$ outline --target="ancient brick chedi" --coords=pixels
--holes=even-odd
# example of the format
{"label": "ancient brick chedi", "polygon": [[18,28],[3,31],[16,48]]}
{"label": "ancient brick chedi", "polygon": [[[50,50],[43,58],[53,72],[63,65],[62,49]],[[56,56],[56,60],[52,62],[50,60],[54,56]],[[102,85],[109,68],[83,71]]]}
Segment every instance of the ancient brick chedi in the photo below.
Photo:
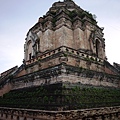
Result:
{"label": "ancient brick chedi", "polygon": [[[111,67],[107,68],[110,65],[106,65],[107,61],[106,62],[105,49],[105,40],[103,37],[103,28],[100,28],[97,24],[96,20],[94,19],[92,14],[87,12],[82,9],[72,1],[70,0],[66,0],[62,2],[58,2],[54,3],[47,13],[42,17],[40,17],[37,23],[28,31],[24,47],[25,56],[24,59],[25,70],[22,75],[25,74],[33,73],[33,72],[50,68],[48,71],[49,74],[47,78],[51,78],[50,76],[60,73],[55,71],[55,74],[51,69],[58,65],[63,64],[64,64],[62,68],[65,73],[66,69],[65,65],[66,65],[70,67],[71,66],[74,72],[75,69],[80,70],[91,70],[91,72],[95,71],[105,73],[118,74],[115,69],[111,69]],[[56,79],[58,80],[51,79],[50,82],[53,83],[61,81],[66,82],[64,81],[73,82],[80,82],[83,84],[89,84],[109,86],[115,86],[117,87],[119,85],[118,78],[111,77],[113,78],[110,78],[115,80],[115,83],[111,80],[106,80],[106,77],[101,76],[98,75],[97,78],[92,74],[93,79],[89,78],[83,78],[80,76],[75,75],[80,73],[76,73],[76,74],[70,77],[67,75],[63,75],[61,79]],[[40,83],[44,84],[45,79]],[[97,74],[102,74],[100,73],[95,73]],[[103,79],[105,80],[103,83]],[[81,73],[84,74],[84,72]],[[113,83],[110,82],[112,81]]]}
{"label": "ancient brick chedi", "polygon": [[[113,66],[106,60],[105,49],[105,41],[103,32],[103,28],[99,27],[97,23],[92,14],[84,10],[77,5],[71,0],[65,0],[62,2],[55,2],[49,10],[44,16],[39,18],[38,22],[28,31],[25,41],[24,50],[24,57],[23,64],[18,68],[12,69],[5,72],[1,74],[0,83],[1,90],[0,92],[3,96],[0,100],[2,107],[6,107],[29,108],[49,110],[61,110],[76,109],[87,108],[116,106],[120,106],[120,73],[118,69],[118,63]],[[9,86],[9,90],[6,90],[6,86]],[[9,92],[6,94],[4,93]]]}
{"label": "ancient brick chedi", "polygon": [[[30,65],[32,60],[41,59],[41,60],[45,57],[49,56],[50,57],[53,53],[60,52],[62,52],[61,51],[67,55],[63,55],[67,58],[63,60],[60,55],[57,57],[46,62],[41,62],[41,66],[39,68],[35,67],[34,67],[32,72],[41,68],[45,68],[64,62],[70,65],[86,68],[91,70],[100,71],[102,72],[105,71],[103,64],[104,64],[105,56],[105,42],[103,36],[103,32],[102,34],[103,29],[98,26],[96,21],[91,14],[85,11],[78,6],[72,1],[65,1],[63,2],[58,2],[54,3],[45,16],[39,18],[38,23],[35,24],[29,31],[27,35],[25,46],[25,62],[28,66],[29,63]],[[30,73],[30,69],[26,72]],[[43,54],[47,54],[44,57]],[[94,62],[90,62],[90,60],[92,61]]]}

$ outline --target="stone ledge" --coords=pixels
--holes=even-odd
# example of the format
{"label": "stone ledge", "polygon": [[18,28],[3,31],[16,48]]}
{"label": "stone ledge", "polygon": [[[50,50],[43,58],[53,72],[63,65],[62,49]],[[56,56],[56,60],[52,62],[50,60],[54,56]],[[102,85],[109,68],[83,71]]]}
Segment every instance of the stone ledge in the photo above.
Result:
{"label": "stone ledge", "polygon": [[103,65],[104,61],[103,59],[96,57],[92,55],[88,54],[83,51],[79,50],[76,50],[72,48],[64,46],[62,46],[58,48],[57,49],[46,52],[44,52],[36,58],[26,61],[25,64],[28,65],[34,63],[38,61],[41,61],[49,57],[58,53],[65,52],[69,53],[68,54],[68,55],[73,56],[75,56],[87,61],[90,61],[97,62],[102,65]]}
{"label": "stone ledge", "polygon": [[12,108],[0,107],[0,119],[6,120],[9,116],[9,120],[12,120],[12,118],[17,118],[13,120],[20,120],[21,117],[28,120],[30,119],[39,120],[79,120],[77,119],[82,120],[84,119],[85,120],[91,119],[90,120],[119,120],[120,116],[120,106],[115,106],[117,107],[108,107],[100,108],[86,109],[76,110],[60,111],[50,111],[40,110],[26,109]]}
{"label": "stone ledge", "polygon": [[[77,67],[65,64],[66,63],[63,63],[52,67],[34,72],[20,77],[12,79],[11,82],[13,85],[18,84],[23,86],[22,82],[23,83],[25,83],[23,84],[30,82],[37,82],[38,85],[48,84],[44,82],[47,81],[49,81],[49,84],[52,84],[56,82],[60,82],[60,81],[64,82],[64,80],[70,82],[74,82],[73,83],[75,82],[74,78],[75,80],[76,78],[76,82],[81,82],[84,78],[84,84],[86,81],[89,85],[89,82],[91,82],[94,84],[92,85],[98,86],[119,87],[119,82],[120,76],[112,75],[101,72],[97,72],[92,70],[85,69],[80,67]],[[95,85],[94,81],[99,83],[95,83],[99,85]],[[54,78],[56,79],[54,82]],[[72,79],[74,79],[72,80],[74,81],[69,80]],[[71,78],[68,77],[70,76]]]}

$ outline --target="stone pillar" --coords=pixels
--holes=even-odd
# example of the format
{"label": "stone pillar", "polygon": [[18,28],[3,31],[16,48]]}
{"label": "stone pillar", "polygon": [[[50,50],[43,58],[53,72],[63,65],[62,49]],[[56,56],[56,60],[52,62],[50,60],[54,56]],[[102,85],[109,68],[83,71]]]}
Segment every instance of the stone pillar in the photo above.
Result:
{"label": "stone pillar", "polygon": [[3,113],[3,117],[1,118],[6,119],[6,115],[7,114]]}
{"label": "stone pillar", "polygon": [[20,120],[24,120],[24,117],[20,116],[19,119]]}
{"label": "stone pillar", "polygon": [[7,120],[11,120],[11,115],[10,114],[7,116]]}
{"label": "stone pillar", "polygon": [[104,120],[110,120],[110,115],[106,114],[108,115],[104,115]]}
{"label": "stone pillar", "polygon": [[1,119],[3,117],[3,113],[1,111],[0,116]]}
{"label": "stone pillar", "polygon": [[118,114],[118,120],[120,120],[120,111]]}
{"label": "stone pillar", "polygon": [[13,116],[13,120],[17,120],[17,116]]}
{"label": "stone pillar", "polygon": [[0,113],[0,118],[4,117],[3,116],[3,113]]}
{"label": "stone pillar", "polygon": [[102,120],[102,116],[95,116],[95,120]]}
{"label": "stone pillar", "polygon": [[112,113],[114,114],[111,114],[111,120],[116,120],[117,118],[116,113]]}

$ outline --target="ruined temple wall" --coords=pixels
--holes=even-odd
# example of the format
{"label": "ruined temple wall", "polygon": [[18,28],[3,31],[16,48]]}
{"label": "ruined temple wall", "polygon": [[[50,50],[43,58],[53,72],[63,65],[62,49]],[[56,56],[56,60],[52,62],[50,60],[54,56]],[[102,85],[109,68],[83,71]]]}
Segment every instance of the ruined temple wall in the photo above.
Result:
{"label": "ruined temple wall", "polygon": [[93,59],[85,57],[87,56],[82,57],[84,56],[77,57],[79,56],[76,57],[72,52],[71,50],[70,52],[62,53],[56,52],[56,55],[55,53],[51,56],[48,54],[46,54],[44,59],[39,59],[38,57],[38,60],[34,61],[31,65],[27,65],[26,70],[27,73],[31,73],[39,70],[45,69],[49,67],[50,67],[63,63],[63,62],[69,65],[70,65],[74,66],[88,69],[100,72],[104,72],[104,69],[103,62],[96,61]]}
{"label": "ruined temple wall", "polygon": [[56,46],[55,44],[56,48],[57,48],[61,46],[66,46],[74,48],[73,47],[74,42],[73,37],[73,31],[70,29],[64,26],[62,26],[62,27],[56,30],[55,33],[55,42]]}
{"label": "ruined temple wall", "polygon": [[79,29],[81,28],[77,28],[73,31],[74,34],[74,38],[75,44],[74,48],[77,49],[85,49],[85,43],[84,38],[84,34],[83,30]]}
{"label": "ruined temple wall", "polygon": [[49,29],[43,32],[41,31],[38,32],[38,35],[40,39],[40,45],[39,43],[40,49],[40,51],[43,52],[47,50],[52,50],[61,46],[65,46],[70,47],[76,49],[83,49],[90,50],[89,40],[90,32],[91,31],[87,30],[84,31],[79,28],[77,28],[73,30],[65,26],[63,26],[59,28],[54,31]]}
{"label": "ruined temple wall", "polygon": [[45,48],[42,46],[41,46],[44,41],[43,40],[43,32],[41,31],[40,30],[37,34],[39,38],[39,50],[42,52],[41,50]]}
{"label": "ruined temple wall", "polygon": [[54,43],[54,31],[49,29],[47,29],[47,30],[43,32],[41,31],[39,31],[38,35],[40,39],[39,45],[40,49],[40,52],[43,52],[47,50],[51,50],[55,48]]}
{"label": "ruined temple wall", "polygon": [[13,87],[11,83],[8,83],[4,85],[0,90],[0,96],[3,96],[3,94],[8,93],[12,88],[13,90]]}
{"label": "ruined temple wall", "polygon": [[0,119],[3,120],[14,120],[12,119],[17,120],[119,120],[120,118],[120,108],[119,106],[117,107],[105,107],[101,108],[85,109],[77,110],[61,111],[47,111],[28,109],[9,108],[0,108]]}
{"label": "ruined temple wall", "polygon": [[84,23],[84,27],[80,27],[82,26],[80,21],[76,21],[78,22],[75,22],[74,29],[74,38],[75,44],[74,48],[77,49],[75,48],[80,49],[89,50],[94,52],[95,53],[94,47],[93,49],[90,45],[94,46],[93,45],[93,44],[90,40],[91,35],[90,37],[90,35],[92,31],[91,27],[89,27],[93,25],[92,24],[88,24],[88,22],[86,22]]}
{"label": "ruined temple wall", "polygon": [[61,78],[63,82],[69,82],[75,84],[75,83],[79,83],[85,85],[101,86],[110,87],[118,87],[118,84],[117,84],[110,82],[111,81],[106,78],[103,78],[101,82],[100,77],[101,76],[95,76],[92,78],[87,78],[83,76],[84,77],[74,75],[74,73],[72,76],[72,74],[68,76],[67,75],[63,75],[58,78]]}
{"label": "ruined temple wall", "polygon": [[90,28],[89,30],[89,25],[86,25],[86,28],[84,32],[84,43],[86,47],[84,48],[87,50],[91,50],[90,45],[90,41],[89,40],[91,32]]}
{"label": "ruined temple wall", "polygon": [[[69,83],[81,85],[81,84],[86,85],[100,86],[111,87],[115,87],[115,88],[119,87],[119,82],[117,78],[111,78],[114,76],[103,76],[103,74],[97,73],[96,74],[89,71],[85,71],[78,73],[80,72],[75,72],[71,73],[71,71],[64,69],[64,66],[61,70],[62,74],[56,75],[60,72],[54,69],[57,69],[55,68],[60,69],[56,67],[58,66],[55,67],[53,68],[49,71],[38,73],[40,72],[38,72],[34,74],[29,74],[26,76],[20,78],[16,78],[14,81],[13,85],[13,89],[17,89],[22,88],[35,86],[51,84],[54,84],[62,82],[63,83],[67,82]],[[73,68],[69,68],[73,71],[75,69]]]}
{"label": "ruined temple wall", "polygon": [[43,32],[41,31],[38,32],[38,35],[40,39],[40,45],[39,43],[40,51],[41,52],[43,52],[47,50],[52,50],[57,48],[61,46],[67,46],[73,48],[75,47],[73,47],[75,43],[73,42],[75,42],[73,38],[73,31],[70,29],[64,26],[61,26],[63,27],[57,29],[54,31],[49,29]]}
{"label": "ruined temple wall", "polygon": [[26,74],[26,70],[24,69],[20,71],[15,77],[19,77],[25,75]]}
{"label": "ruined temple wall", "polygon": [[87,85],[85,84],[90,85],[97,86],[112,87],[119,87],[117,83],[113,83],[108,80],[107,78],[103,78],[102,82],[101,80],[100,82],[100,76],[99,76],[92,78],[87,78],[79,76],[71,75],[67,76],[69,75],[61,75],[57,77],[55,77],[44,79],[35,79],[37,80],[31,79],[31,81],[27,80],[28,81],[23,81],[17,82],[17,80],[14,84],[13,90],[16,89],[24,88],[29,87],[43,85],[49,84],[53,84],[61,82],[64,82],[62,83],[66,82],[74,84],[80,84]]}

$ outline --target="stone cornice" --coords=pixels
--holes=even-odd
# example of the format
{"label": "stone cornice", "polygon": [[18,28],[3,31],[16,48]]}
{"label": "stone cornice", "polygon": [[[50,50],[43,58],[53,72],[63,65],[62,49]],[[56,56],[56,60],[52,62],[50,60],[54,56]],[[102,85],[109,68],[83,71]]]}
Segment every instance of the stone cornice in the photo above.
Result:
{"label": "stone cornice", "polygon": [[64,46],[62,46],[53,50],[41,53],[39,54],[41,55],[36,56],[38,57],[27,61],[25,61],[26,66],[27,65],[29,65],[29,64],[37,62],[39,60],[41,60],[56,54],[59,53],[63,52],[62,53],[64,52],[69,54],[67,55],[71,55],[69,56],[74,55],[72,56],[76,57],[74,56],[79,57],[82,59],[86,59],[84,60],[90,59],[94,61],[98,62],[102,64],[104,63],[104,60],[100,58],[94,56],[90,54],[86,53],[82,50],[76,50],[72,48]]}

